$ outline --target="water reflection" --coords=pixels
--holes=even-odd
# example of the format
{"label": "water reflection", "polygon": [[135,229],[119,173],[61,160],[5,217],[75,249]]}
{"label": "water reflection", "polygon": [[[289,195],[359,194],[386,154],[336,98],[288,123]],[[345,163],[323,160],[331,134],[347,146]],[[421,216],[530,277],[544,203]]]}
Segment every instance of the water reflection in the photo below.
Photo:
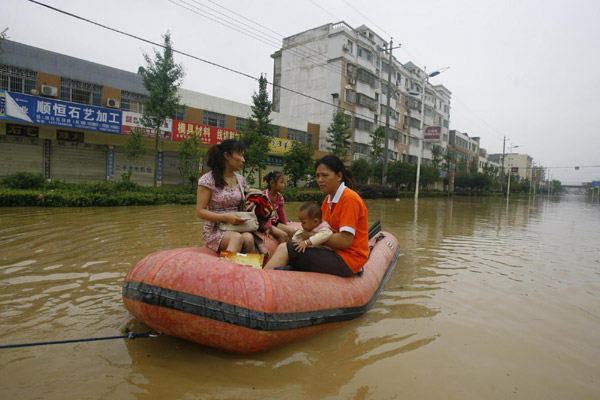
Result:
{"label": "water reflection", "polygon": [[[600,205],[578,196],[511,199],[507,208],[504,198],[421,198],[416,205],[412,199],[367,201],[371,223],[380,218],[385,229],[397,237],[403,250],[396,267],[374,307],[365,316],[331,332],[263,354],[251,356],[232,355],[170,337],[3,350],[0,360],[0,384],[8,398],[128,398],[132,399],[203,398],[397,398],[399,386],[418,398],[508,397],[518,385],[520,392],[549,398],[600,397],[594,377],[600,376],[600,355],[594,334],[600,327],[600,229]],[[196,220],[193,206],[75,209],[0,209],[0,344],[118,335],[125,326],[139,332],[148,329],[129,315],[122,306],[120,286],[127,271],[144,255],[163,249],[201,245],[202,222]],[[287,215],[295,219],[300,203],[287,203]]]}

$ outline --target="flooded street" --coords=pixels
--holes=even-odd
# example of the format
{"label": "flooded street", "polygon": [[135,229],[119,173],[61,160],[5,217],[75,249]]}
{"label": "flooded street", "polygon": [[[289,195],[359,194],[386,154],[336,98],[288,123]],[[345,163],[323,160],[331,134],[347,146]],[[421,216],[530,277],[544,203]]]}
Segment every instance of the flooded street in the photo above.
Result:
{"label": "flooded street", "polygon": [[[366,315],[338,329],[262,354],[247,356],[229,354],[171,337],[75,343],[0,350],[0,388],[5,399],[222,399],[251,398],[406,399],[600,398],[600,205],[580,196],[511,199],[508,207],[504,198],[420,199],[416,212],[413,199],[367,201],[370,223],[380,218],[384,229],[397,237],[403,250],[394,270],[373,308]],[[128,270],[147,254],[164,249],[201,245],[202,222],[196,219],[194,206],[155,206],[151,207],[65,209],[39,208],[0,208],[0,345],[121,335],[126,326],[137,333],[148,330],[125,310],[121,298],[121,285]],[[287,203],[285,212],[295,221],[300,203]]]}

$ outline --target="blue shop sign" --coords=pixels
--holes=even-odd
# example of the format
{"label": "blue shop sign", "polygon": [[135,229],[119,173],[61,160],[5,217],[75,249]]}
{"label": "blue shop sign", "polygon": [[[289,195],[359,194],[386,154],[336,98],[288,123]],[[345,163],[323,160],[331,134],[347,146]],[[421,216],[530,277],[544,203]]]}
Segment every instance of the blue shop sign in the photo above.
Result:
{"label": "blue shop sign", "polygon": [[72,103],[5,91],[3,108],[0,112],[0,119],[18,120],[38,124],[118,134],[121,133],[122,112],[118,110],[88,105]]}

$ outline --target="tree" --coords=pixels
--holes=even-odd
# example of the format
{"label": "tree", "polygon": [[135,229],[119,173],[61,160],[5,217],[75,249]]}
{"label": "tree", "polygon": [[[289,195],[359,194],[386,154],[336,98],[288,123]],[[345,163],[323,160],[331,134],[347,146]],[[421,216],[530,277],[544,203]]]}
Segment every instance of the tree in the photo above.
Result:
{"label": "tree", "polygon": [[386,132],[386,128],[380,125],[374,132],[370,133],[371,139],[371,156],[373,161],[377,161],[379,159],[383,156],[385,136]]}
{"label": "tree", "polygon": [[358,183],[367,183],[368,179],[372,174],[372,166],[367,160],[360,158],[360,159],[353,161],[350,167],[357,182]]}
{"label": "tree", "polygon": [[198,135],[194,134],[187,136],[179,143],[178,150],[178,154],[179,164],[178,168],[184,181],[190,184],[192,191],[195,188],[200,175],[200,167],[202,158],[206,155],[207,149],[201,145]]}
{"label": "tree", "polygon": [[350,125],[350,120],[347,118],[343,108],[338,107],[334,115],[333,120],[327,129],[328,135],[325,142],[329,143],[328,148],[331,154],[343,158],[348,154],[351,136]]}
{"label": "tree", "polygon": [[167,119],[176,114],[179,104],[180,98],[178,94],[178,89],[185,74],[183,67],[179,64],[174,63],[172,45],[169,31],[163,36],[164,42],[162,53],[154,49],[154,61],[148,54],[144,53],[144,58],[146,63],[146,67],[138,69],[142,79],[143,84],[148,92],[148,96],[143,104],[142,125],[155,129],[155,153],[154,183],[157,187],[158,158],[158,145],[161,128],[165,123]]}
{"label": "tree", "polygon": [[308,175],[312,175],[314,171],[313,158],[314,150],[312,146],[306,146],[298,142],[295,142],[291,150],[283,155],[284,169],[285,174],[289,175],[290,179],[294,186],[297,186],[297,181],[303,179]]}
{"label": "tree", "polygon": [[405,162],[394,162],[389,164],[388,169],[388,181],[394,183],[397,187],[404,186],[409,186],[416,181],[416,166],[412,164]]}
{"label": "tree", "polygon": [[420,184],[422,187],[426,187],[431,184],[435,183],[440,177],[440,173],[438,168],[434,166],[430,165],[422,165],[420,173]]}
{"label": "tree", "polygon": [[269,117],[272,110],[272,104],[269,100],[269,96],[267,90],[267,79],[262,74],[259,80],[259,91],[254,93],[252,97],[252,114],[245,125],[240,130],[239,140],[244,143],[247,149],[244,155],[245,160],[243,172],[249,184],[255,184],[254,174],[261,169],[266,168],[266,162],[268,155],[273,134],[273,128]]}
{"label": "tree", "polygon": [[[134,161],[146,154],[147,152],[143,145],[143,128],[135,127],[131,132],[123,146],[125,150],[125,154],[127,159],[131,161]],[[128,170],[122,174],[122,180],[125,182],[129,182],[131,178],[132,171]]]}
{"label": "tree", "polygon": [[434,145],[432,149],[432,163],[434,167],[439,168],[440,168],[443,160],[444,160],[443,149],[441,146]]}

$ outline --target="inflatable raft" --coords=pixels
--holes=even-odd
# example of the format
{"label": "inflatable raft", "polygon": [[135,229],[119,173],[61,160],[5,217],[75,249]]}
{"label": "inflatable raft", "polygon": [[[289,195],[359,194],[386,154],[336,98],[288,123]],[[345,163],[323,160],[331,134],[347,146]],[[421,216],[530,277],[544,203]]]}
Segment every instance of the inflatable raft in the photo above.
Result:
{"label": "inflatable raft", "polygon": [[[263,270],[244,266],[219,258],[216,252],[206,248],[185,248],[166,250],[149,255],[137,263],[126,276],[122,290],[125,307],[138,319],[159,332],[235,353],[253,353],[267,350],[335,328],[364,314],[372,306],[394,266],[400,250],[396,239],[388,232],[376,232],[370,240],[371,254],[361,276],[343,278],[325,274],[279,270]],[[272,252],[277,244],[273,239],[265,239],[263,249]]]}

